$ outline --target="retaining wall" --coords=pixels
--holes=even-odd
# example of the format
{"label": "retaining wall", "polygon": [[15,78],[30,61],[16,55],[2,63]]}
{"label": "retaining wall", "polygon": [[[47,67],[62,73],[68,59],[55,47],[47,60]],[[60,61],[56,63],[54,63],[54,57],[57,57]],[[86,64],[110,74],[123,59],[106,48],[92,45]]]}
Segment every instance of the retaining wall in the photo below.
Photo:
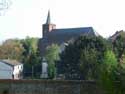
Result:
{"label": "retaining wall", "polygon": [[104,93],[100,87],[98,87],[94,81],[67,81],[45,80],[0,80],[0,94],[104,94]]}

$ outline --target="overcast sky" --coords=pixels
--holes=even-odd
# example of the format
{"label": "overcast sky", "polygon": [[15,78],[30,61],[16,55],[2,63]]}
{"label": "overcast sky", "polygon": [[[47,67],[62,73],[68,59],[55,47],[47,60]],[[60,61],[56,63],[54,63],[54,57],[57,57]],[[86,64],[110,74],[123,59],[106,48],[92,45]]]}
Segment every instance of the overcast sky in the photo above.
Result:
{"label": "overcast sky", "polygon": [[[125,30],[125,0],[11,0],[11,3],[8,9],[5,8],[4,10],[0,11],[1,14],[0,19],[0,41],[10,38],[25,38],[26,36],[37,37],[42,37],[42,24],[45,23],[47,15],[48,9],[50,9],[52,23],[56,24],[57,28],[61,28],[86,27],[91,26],[101,35],[105,37],[111,36],[115,31],[120,30]],[[1,3],[3,1],[1,0],[0,0]]]}

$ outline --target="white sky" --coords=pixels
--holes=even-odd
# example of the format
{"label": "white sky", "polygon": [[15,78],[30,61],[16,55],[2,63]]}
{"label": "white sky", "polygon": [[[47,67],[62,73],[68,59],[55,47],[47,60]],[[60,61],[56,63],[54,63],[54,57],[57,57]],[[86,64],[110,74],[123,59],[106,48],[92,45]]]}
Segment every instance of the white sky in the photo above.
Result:
{"label": "white sky", "polygon": [[12,2],[11,6],[7,9],[6,9],[4,14],[0,17],[0,41],[10,38],[25,38],[26,36],[37,37],[42,37],[42,24],[45,23],[47,15],[48,9],[50,9],[52,22],[57,25],[57,28],[84,27],[92,26],[99,34],[105,37],[111,36],[115,31],[120,30],[125,30],[125,0],[11,0]]}

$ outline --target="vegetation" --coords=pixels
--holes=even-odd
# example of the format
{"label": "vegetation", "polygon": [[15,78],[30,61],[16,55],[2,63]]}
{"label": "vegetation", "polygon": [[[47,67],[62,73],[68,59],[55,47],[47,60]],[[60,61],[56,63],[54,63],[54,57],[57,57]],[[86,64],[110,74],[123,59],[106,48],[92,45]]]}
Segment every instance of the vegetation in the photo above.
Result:
{"label": "vegetation", "polygon": [[59,54],[60,50],[58,45],[54,44],[50,45],[52,46],[47,47],[46,54],[45,52],[45,57],[48,63],[48,72],[49,78],[52,78],[50,79],[55,78],[56,74],[56,63],[59,59]]}
{"label": "vegetation", "polygon": [[125,33],[122,31],[120,31],[119,34],[119,36],[118,36],[112,41],[113,49],[118,59],[122,58],[121,57],[125,52]]}
{"label": "vegetation", "polygon": [[1,52],[0,57],[2,59],[14,59],[19,61],[23,63],[24,63],[24,78],[27,74],[28,77],[28,74],[31,78],[31,76],[35,76],[40,75],[41,69],[40,65],[41,61],[41,57],[39,53],[37,45],[38,39],[36,38],[32,38],[26,37],[28,38],[20,40],[18,39],[9,39],[3,42],[0,46],[0,54]]}
{"label": "vegetation", "polygon": [[[54,44],[50,45],[46,50],[45,57],[48,63],[48,74],[50,79],[56,78],[55,77],[58,69],[59,73],[63,74],[65,78],[65,79],[72,80],[97,80],[102,87],[108,91],[107,94],[124,94],[125,92],[125,33],[121,30],[120,33],[116,33],[117,36],[114,37],[109,40],[107,40],[99,36],[82,36],[77,39],[73,42],[67,45],[65,49],[62,53],[60,53],[60,49],[58,45]],[[22,40],[14,39],[10,39],[3,42],[0,46],[0,58],[3,59],[15,59],[19,61],[24,63],[24,77],[28,76],[33,78],[37,78],[40,77],[41,69],[41,57],[37,47],[38,39],[36,38],[31,38],[27,37],[26,39],[20,39]],[[118,84],[115,83],[118,82]]]}
{"label": "vegetation", "polygon": [[61,61],[62,65],[61,65],[63,72],[65,75],[67,79],[82,79],[86,80],[90,79],[93,80],[97,78],[98,76],[98,65],[100,65],[102,63],[104,55],[104,52],[109,48],[107,44],[108,44],[106,40],[101,37],[87,36],[83,36],[79,38],[74,42],[75,43],[68,45],[70,46],[67,46],[65,50],[61,55]]}
{"label": "vegetation", "polygon": [[19,40],[15,39],[9,39],[5,41],[5,43],[4,41],[2,45],[0,45],[0,58],[3,59],[12,59],[21,60],[22,58],[22,54],[24,50],[23,46]]}
{"label": "vegetation", "polygon": [[[125,33],[119,35],[112,41],[106,40],[101,37],[85,36],[83,36],[79,38],[73,43],[68,45],[64,51],[63,53],[62,51],[60,63],[61,64],[62,74],[64,74],[65,78],[68,79],[92,80],[96,80],[100,82],[99,83],[107,92],[107,94],[124,94],[125,92],[125,66],[124,59],[125,61],[124,46],[125,40],[123,36]],[[118,80],[118,84],[117,82]],[[59,68],[60,70],[60,67]]]}
{"label": "vegetation", "polygon": [[38,45],[37,47],[38,43],[38,39],[36,38],[31,38],[27,37],[26,39],[21,40],[21,42],[23,46],[24,50],[22,54],[23,58],[22,57],[22,61],[24,64],[24,76],[29,76],[33,78],[39,78],[41,73],[41,64],[42,60],[40,54],[38,50]]}
{"label": "vegetation", "polygon": [[107,94],[114,94],[116,92],[117,88],[115,86],[116,81],[115,83],[116,79],[117,81],[117,75],[118,77],[117,72],[117,67],[118,63],[114,53],[110,50],[109,50],[105,52],[104,57],[103,64],[99,67],[101,67],[100,70],[100,77],[99,81],[100,81],[102,87],[107,91],[108,91]]}

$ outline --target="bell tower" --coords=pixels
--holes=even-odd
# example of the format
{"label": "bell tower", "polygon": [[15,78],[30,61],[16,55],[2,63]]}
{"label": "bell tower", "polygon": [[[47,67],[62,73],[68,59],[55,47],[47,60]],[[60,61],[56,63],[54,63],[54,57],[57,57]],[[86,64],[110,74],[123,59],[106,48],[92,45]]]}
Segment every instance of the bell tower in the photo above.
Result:
{"label": "bell tower", "polygon": [[47,35],[46,34],[50,32],[54,29],[56,29],[56,25],[51,23],[50,11],[48,11],[48,14],[47,19],[45,24],[43,24],[43,37]]}

